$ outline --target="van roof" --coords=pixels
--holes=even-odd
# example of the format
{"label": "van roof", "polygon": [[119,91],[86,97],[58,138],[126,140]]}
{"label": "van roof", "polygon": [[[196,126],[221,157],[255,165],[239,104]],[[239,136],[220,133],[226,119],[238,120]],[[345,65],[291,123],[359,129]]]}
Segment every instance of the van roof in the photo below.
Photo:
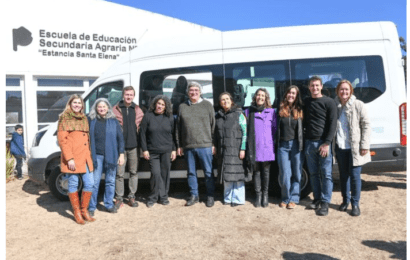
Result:
{"label": "van roof", "polygon": [[388,39],[398,44],[399,39],[395,24],[391,22],[366,22],[362,23],[329,24],[268,28],[230,31],[223,32],[219,31],[206,31],[185,37],[180,37],[172,39],[162,39],[159,41],[146,41],[130,52],[124,54],[106,71],[101,76],[95,83],[99,84],[99,80],[123,73],[129,69],[129,63],[139,61],[146,60],[158,57],[175,56],[188,53],[193,54],[200,52],[212,52],[224,50],[233,50],[237,48],[253,48],[273,46],[287,46],[305,44],[325,44],[335,42],[374,41]]}
{"label": "van roof", "polygon": [[312,44],[349,41],[369,41],[385,39],[382,27],[388,27],[389,30],[397,31],[393,22],[366,22],[364,23],[356,23],[334,24],[314,25],[283,27],[242,30],[219,32],[207,32],[182,38],[172,39],[165,39],[159,42],[146,42],[131,52],[130,60],[134,61],[157,56],[172,55],[180,53],[186,53],[204,51],[212,51],[226,49],[231,49],[248,47],[251,48],[267,46],[274,46],[298,44]]}

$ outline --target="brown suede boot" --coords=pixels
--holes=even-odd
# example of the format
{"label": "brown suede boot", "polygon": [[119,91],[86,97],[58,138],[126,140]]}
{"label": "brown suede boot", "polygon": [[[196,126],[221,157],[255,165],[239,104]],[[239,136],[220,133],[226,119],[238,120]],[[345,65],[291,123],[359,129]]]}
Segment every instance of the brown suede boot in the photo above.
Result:
{"label": "brown suede boot", "polygon": [[69,198],[72,206],[75,219],[78,224],[84,225],[85,223],[81,213],[79,201],[78,192],[76,191],[77,192],[69,193],[68,194]]}
{"label": "brown suede boot", "polygon": [[91,217],[88,211],[89,202],[91,198],[92,192],[88,192],[84,191],[82,192],[81,203],[81,211],[82,215],[86,221],[91,222],[95,221],[96,219]]}

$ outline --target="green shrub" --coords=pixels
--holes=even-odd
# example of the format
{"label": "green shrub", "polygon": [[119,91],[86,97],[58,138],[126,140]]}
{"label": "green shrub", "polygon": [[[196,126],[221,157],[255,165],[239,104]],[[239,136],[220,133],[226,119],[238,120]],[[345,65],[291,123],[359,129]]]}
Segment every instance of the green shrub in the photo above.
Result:
{"label": "green shrub", "polygon": [[6,179],[8,179],[13,176],[14,171],[14,167],[15,159],[7,149],[6,150]]}

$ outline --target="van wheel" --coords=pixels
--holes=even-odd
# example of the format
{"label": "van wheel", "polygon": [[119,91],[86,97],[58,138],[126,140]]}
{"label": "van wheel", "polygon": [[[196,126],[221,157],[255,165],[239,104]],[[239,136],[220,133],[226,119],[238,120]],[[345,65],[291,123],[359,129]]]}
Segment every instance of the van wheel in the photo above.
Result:
{"label": "van wheel", "polygon": [[310,176],[306,167],[305,166],[302,170],[301,183],[300,181],[301,193],[300,198],[302,199],[308,196],[311,192]]}
{"label": "van wheel", "polygon": [[[67,201],[69,200],[68,193],[68,174],[63,173],[62,174],[59,166],[58,166],[54,168],[54,169],[50,174],[48,182],[51,193],[57,198],[62,201]],[[83,186],[82,179],[83,178],[79,178],[79,183],[78,190],[81,190]]]}
{"label": "van wheel", "polygon": [[[305,166],[302,170],[302,174],[300,184],[301,191],[300,195],[300,199],[302,199],[308,196],[311,192],[311,188],[309,175],[308,171],[306,167]],[[272,183],[271,184],[271,188],[273,196],[280,198],[281,198],[281,188],[279,178],[279,168],[277,171],[271,172]]]}

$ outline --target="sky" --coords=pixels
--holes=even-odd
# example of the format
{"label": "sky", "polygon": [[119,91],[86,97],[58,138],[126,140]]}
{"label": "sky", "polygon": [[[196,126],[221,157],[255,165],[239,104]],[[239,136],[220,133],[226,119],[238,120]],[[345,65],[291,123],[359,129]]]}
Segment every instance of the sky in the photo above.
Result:
{"label": "sky", "polygon": [[211,0],[203,1],[175,0],[171,1],[163,0],[140,1],[122,0],[113,0],[112,2],[165,15],[204,26],[223,31],[289,26],[323,24],[381,21],[391,21],[397,25],[399,35],[407,40],[406,33],[406,0],[344,0],[340,1],[324,0],[257,0],[252,1],[228,0]]}

